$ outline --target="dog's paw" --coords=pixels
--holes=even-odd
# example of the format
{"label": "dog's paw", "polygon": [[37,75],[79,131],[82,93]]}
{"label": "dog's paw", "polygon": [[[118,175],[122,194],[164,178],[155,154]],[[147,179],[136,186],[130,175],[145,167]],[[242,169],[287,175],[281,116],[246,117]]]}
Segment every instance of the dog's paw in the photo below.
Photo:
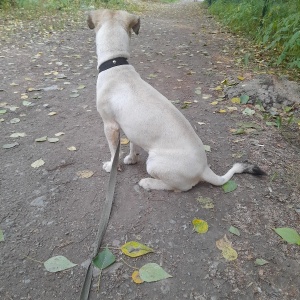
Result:
{"label": "dog's paw", "polygon": [[138,160],[138,156],[137,155],[131,156],[132,155],[127,155],[124,159],[124,163],[127,164],[136,164]]}
{"label": "dog's paw", "polygon": [[107,161],[109,162],[105,162],[103,165],[103,169],[107,172],[109,173],[110,171],[111,173],[112,163],[111,161]]}
{"label": "dog's paw", "polygon": [[145,179],[141,179],[138,184],[140,185],[138,186],[140,186],[146,190],[151,190],[151,183],[149,182],[149,178],[143,178]]}

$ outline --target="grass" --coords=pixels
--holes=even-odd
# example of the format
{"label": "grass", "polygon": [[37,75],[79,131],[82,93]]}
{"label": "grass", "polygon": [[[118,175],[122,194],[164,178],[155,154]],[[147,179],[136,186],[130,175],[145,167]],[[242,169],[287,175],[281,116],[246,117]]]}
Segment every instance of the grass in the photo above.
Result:
{"label": "grass", "polygon": [[300,69],[300,0],[212,0],[209,9],[210,12],[218,17],[224,25],[228,26],[230,30],[237,33],[241,33],[252,39],[254,43],[258,44],[268,53],[272,56],[272,62],[276,65],[283,65],[288,68]]}
{"label": "grass", "polygon": [[63,29],[68,26],[82,25],[86,18],[85,14],[87,10],[102,8],[120,9],[135,12],[140,10],[139,6],[138,6],[129,0],[77,0],[25,0],[0,0],[0,36],[4,36],[10,33],[12,33],[20,27],[26,30],[30,30],[30,27],[38,26],[41,31],[54,31]]}

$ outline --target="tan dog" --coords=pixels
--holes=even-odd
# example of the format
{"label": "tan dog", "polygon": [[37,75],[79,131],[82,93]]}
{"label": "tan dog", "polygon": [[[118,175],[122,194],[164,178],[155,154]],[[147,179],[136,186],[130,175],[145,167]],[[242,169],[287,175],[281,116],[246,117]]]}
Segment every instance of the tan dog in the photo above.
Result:
{"label": "tan dog", "polygon": [[88,19],[88,27],[96,30],[96,41],[99,73],[97,83],[97,109],[103,119],[105,133],[111,153],[111,160],[104,163],[103,167],[106,171],[110,172],[118,141],[119,132],[121,128],[130,141],[130,154],[124,158],[124,164],[135,164],[137,160],[137,145],[149,153],[147,161],[147,172],[154,178],[145,178],[139,181],[139,185],[146,189],[185,191],[189,190],[201,180],[206,181],[214,185],[223,185],[236,173],[246,172],[258,175],[265,174],[259,168],[248,163],[237,163],[223,176],[216,175],[207,164],[207,159],[203,144],[188,121],[175,107],[170,101],[142,79],[132,66],[128,64],[131,30],[138,34],[140,26],[140,18],[124,11],[98,10],[90,12]]}

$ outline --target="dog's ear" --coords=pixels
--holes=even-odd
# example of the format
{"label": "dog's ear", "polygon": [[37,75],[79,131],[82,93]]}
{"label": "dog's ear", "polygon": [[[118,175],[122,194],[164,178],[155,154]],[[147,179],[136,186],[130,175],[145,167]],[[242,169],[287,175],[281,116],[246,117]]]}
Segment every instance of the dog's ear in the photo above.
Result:
{"label": "dog's ear", "polygon": [[87,21],[88,26],[90,29],[94,29],[95,28],[95,24],[93,19],[94,13],[94,11],[90,11],[88,14]]}
{"label": "dog's ear", "polygon": [[90,11],[88,14],[87,21],[88,27],[91,29],[95,29],[99,24],[99,23],[103,17],[105,10],[103,10],[99,9],[99,10]]}
{"label": "dog's ear", "polygon": [[136,35],[138,35],[140,28],[140,18],[138,16],[131,14],[130,14],[128,19],[129,21],[129,28],[133,30]]}

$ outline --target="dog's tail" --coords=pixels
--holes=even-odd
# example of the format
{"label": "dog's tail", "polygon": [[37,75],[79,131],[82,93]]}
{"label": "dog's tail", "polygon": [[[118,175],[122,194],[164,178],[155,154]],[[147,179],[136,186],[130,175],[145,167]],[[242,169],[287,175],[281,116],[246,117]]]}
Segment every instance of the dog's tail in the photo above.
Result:
{"label": "dog's tail", "polygon": [[225,175],[221,176],[216,175],[208,166],[202,175],[202,180],[203,180],[217,186],[220,186],[228,182],[235,173],[249,173],[253,175],[259,176],[262,175],[266,175],[266,173],[257,166],[246,161],[242,163],[235,163],[233,166]]}

